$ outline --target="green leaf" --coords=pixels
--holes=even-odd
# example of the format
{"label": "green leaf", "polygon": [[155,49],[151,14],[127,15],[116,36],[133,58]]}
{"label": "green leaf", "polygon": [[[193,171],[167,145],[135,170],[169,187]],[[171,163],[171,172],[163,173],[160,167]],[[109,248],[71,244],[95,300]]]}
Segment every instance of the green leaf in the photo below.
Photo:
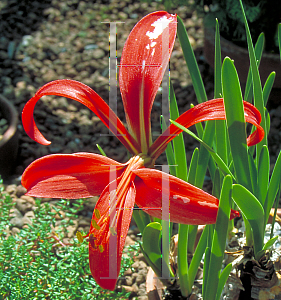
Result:
{"label": "green leaf", "polygon": [[[182,132],[180,134],[173,139],[174,153],[176,169],[176,176],[181,179],[186,181],[187,179],[187,167],[186,154],[184,141]],[[177,104],[174,92],[172,85],[171,84],[170,91],[170,111],[171,119],[175,120],[179,117],[179,113]]]}
{"label": "green leaf", "polygon": [[279,47],[280,57],[280,61],[281,59],[281,23],[279,23],[278,26],[278,41]]}
{"label": "green leaf", "polygon": [[264,210],[262,206],[256,197],[248,190],[243,186],[239,184],[233,184],[232,196],[235,202],[242,212],[247,219],[251,226],[253,232],[254,244],[254,252],[256,256],[259,251],[263,249],[264,227]]}
{"label": "green leaf", "polygon": [[257,184],[258,191],[257,196],[262,206],[264,205],[267,193],[269,180],[270,162],[269,153],[268,149],[266,145],[264,145],[261,150],[259,162],[258,171],[258,186]]}
{"label": "green leaf", "polygon": [[221,189],[221,177],[222,177],[220,172],[218,168],[217,168],[215,173],[214,180],[212,180],[213,185],[212,194],[213,195],[217,198],[219,198]]}
{"label": "green leaf", "polygon": [[143,249],[151,261],[157,268],[160,272],[162,269],[162,255],[160,247],[162,228],[161,224],[157,222],[151,222],[151,223],[147,225],[143,231]]}
{"label": "green leaf", "polygon": [[[245,95],[244,99],[245,101],[252,102],[251,99],[253,96],[253,80],[252,76],[251,67],[250,67],[247,79],[245,91]],[[265,40],[264,33],[261,33],[259,36],[255,46],[255,53],[257,61],[257,65],[259,66],[262,55]]]}
{"label": "green leaf", "polygon": [[[270,93],[272,89],[276,75],[276,73],[275,72],[271,72],[266,81],[264,85],[263,92],[264,106],[266,106],[269,98]],[[268,126],[267,129],[269,129]]]}
{"label": "green leaf", "polygon": [[240,2],[241,7],[243,15],[246,32],[248,48],[249,52],[250,62],[250,66],[252,74],[253,80],[254,102],[254,104],[260,112],[262,117],[261,124],[265,132],[265,136],[263,140],[256,146],[257,156],[255,157],[259,158],[259,156],[261,149],[262,145],[267,144],[267,135],[265,119],[264,106],[263,96],[260,77],[259,74],[257,63],[252,40],[250,32],[245,13],[242,2],[242,0],[239,0]]}
{"label": "green leaf", "polygon": [[234,176],[233,175],[229,169],[223,161],[212,148],[211,148],[202,140],[198,137],[192,132],[180,124],[176,122],[171,120],[171,124],[172,123],[193,137],[201,143],[209,152],[212,156],[216,162],[218,166],[225,175],[229,174],[235,180]]}
{"label": "green leaf", "polygon": [[178,243],[178,273],[181,292],[183,297],[187,297],[191,292],[191,290],[189,284],[189,276],[188,263],[187,256],[188,236],[188,225],[183,224],[179,224],[179,228],[178,232],[179,236]]}
{"label": "green leaf", "polygon": [[210,247],[206,247],[204,259],[203,272],[203,280],[202,291],[202,295],[204,300],[207,299],[208,295],[207,297],[206,290],[207,286],[209,277],[209,269],[210,255],[211,251]]}
{"label": "green leaf", "polygon": [[223,260],[226,241],[228,225],[230,215],[231,205],[230,207],[231,200],[232,180],[230,176],[226,176],[224,180],[220,197],[218,213],[214,231],[211,251],[208,274],[207,285],[205,289],[205,294],[208,295],[208,300],[215,300],[217,292],[222,264],[222,260]]}
{"label": "green leaf", "polygon": [[142,234],[146,226],[150,223],[150,219],[149,215],[142,210],[140,209],[134,209],[133,212],[133,217],[136,223],[138,228]]}
{"label": "green leaf", "polygon": [[100,144],[96,144],[96,145],[99,150],[101,154],[101,155],[106,156],[107,156],[104,151],[99,145]]}
{"label": "green leaf", "polygon": [[208,230],[208,224],[203,230],[203,231],[200,238],[194,253],[193,256],[192,260],[191,260],[188,272],[189,277],[188,278],[189,286],[189,290],[192,290],[192,286],[193,286],[196,275],[202,258],[207,245],[208,233],[209,229]]}
{"label": "green leaf", "polygon": [[230,58],[226,57],[224,60],[222,68],[222,81],[226,119],[231,151],[237,180],[237,182],[252,190],[248,159],[246,135],[246,129],[242,96],[240,85],[236,69],[233,62]]}
{"label": "green leaf", "polygon": [[199,149],[197,148],[195,148],[193,153],[192,156],[189,168],[188,178],[188,182],[193,185],[195,184],[196,174],[198,160],[199,154]]}
{"label": "green leaf", "polygon": [[253,190],[253,194],[256,195],[257,193],[257,185],[258,177],[257,170],[254,159],[253,158],[250,152],[250,150],[248,153],[249,165],[251,177],[251,181]]}
{"label": "green leaf", "polygon": [[[171,175],[176,176],[176,166],[174,153],[172,145],[172,143],[168,143],[167,147],[165,151],[166,157],[167,157],[167,161],[169,166],[170,172]],[[162,132],[166,130],[167,128],[167,126],[164,118],[161,115],[160,121],[161,119]]]}
{"label": "green leaf", "polygon": [[266,251],[267,250],[271,248],[277,240],[278,238],[278,236],[276,236],[267,241],[265,245],[264,245],[262,250]]}
{"label": "green leaf", "polygon": [[274,201],[278,191],[281,179],[281,152],[279,152],[270,180],[269,187],[268,186],[267,196],[264,204],[265,216],[265,224],[266,224],[268,219],[271,208],[273,207]]}
{"label": "green leaf", "polygon": [[177,33],[183,53],[192,81],[197,98],[197,99],[199,103],[207,101],[207,97],[202,78],[200,74],[197,62],[186,31],[184,24],[182,20],[178,15],[177,17],[178,24],[177,29]]}
{"label": "green leaf", "polygon": [[220,275],[218,287],[217,289],[216,300],[219,300],[224,287],[226,283],[232,269],[232,265],[230,262],[223,270]]}
{"label": "green leaf", "polygon": [[214,73],[214,98],[218,98],[222,97],[222,90],[221,71],[221,50],[220,41],[219,24],[217,18],[216,20],[216,24],[215,43],[215,54]]}

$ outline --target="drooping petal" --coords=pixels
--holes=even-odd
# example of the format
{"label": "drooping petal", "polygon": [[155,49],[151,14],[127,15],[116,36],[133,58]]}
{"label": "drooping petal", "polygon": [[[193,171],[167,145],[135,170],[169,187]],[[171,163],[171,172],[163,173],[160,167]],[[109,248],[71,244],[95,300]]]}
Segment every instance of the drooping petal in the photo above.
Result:
{"label": "drooping petal", "polygon": [[[214,224],[216,220],[218,209],[219,200],[213,196],[194,186],[184,181],[173,176],[154,169],[145,168],[133,171],[136,175],[134,182],[135,182],[136,192],[136,204],[146,212],[155,217],[162,219],[168,213],[162,211],[162,207],[169,209],[171,223],[172,222],[195,225]],[[240,215],[237,211],[232,210],[231,215],[231,219]],[[165,204],[161,202],[165,200]]]}
{"label": "drooping petal", "polygon": [[100,195],[102,191],[110,182],[110,173],[116,172],[119,177],[126,166],[104,156],[92,153],[77,153],[75,154],[58,154],[50,155],[37,159],[27,167],[22,176],[22,184],[27,190],[27,195],[38,197],[75,199]]}
{"label": "drooping petal", "polygon": [[151,141],[150,115],[153,102],[156,94],[169,61],[176,35],[177,21],[176,15],[172,15],[162,11],[149,14],[138,22],[131,32],[125,44],[122,55],[119,80],[120,84],[120,89],[126,114],[126,118],[130,133],[138,142],[141,146],[142,153],[146,153]]}
{"label": "drooping petal", "polygon": [[72,80],[64,79],[62,80],[56,80],[46,84],[38,90],[34,96],[26,104],[22,113],[22,120],[24,128],[28,135],[35,141],[44,145],[50,144],[50,142],[46,140],[39,130],[35,123],[33,114],[35,105],[40,98],[46,95],[55,95],[70,98],[83,104],[95,113],[101,120],[117,137],[132,154],[136,154],[140,152],[140,150],[136,142],[128,132],[121,121],[109,107],[107,104],[98,94],[85,84]]}
{"label": "drooping petal", "polygon": [[[114,196],[116,186],[120,181],[120,178],[111,183],[107,186],[101,195],[95,207],[99,211],[101,218],[97,219],[95,212],[93,214],[92,220],[94,220],[98,226],[93,226],[93,222],[91,223],[89,239],[94,241],[89,243],[89,260],[91,273],[97,283],[104,289],[114,290],[120,270],[122,254],[132,215],[136,193],[135,190],[134,183],[131,182],[126,194],[124,205],[120,207],[120,202],[118,201],[110,204],[111,199],[115,197]],[[110,223],[115,214],[118,214],[117,218],[116,235],[113,235],[110,229]],[[112,215],[109,214],[110,210],[112,211]],[[116,203],[116,208],[112,207]]]}
{"label": "drooping petal", "polygon": [[[190,109],[177,118],[175,121],[183,126],[187,128],[195,124],[203,121],[214,120],[221,120],[226,118],[225,115],[223,100],[222,98],[207,101],[199,104]],[[256,107],[249,103],[244,101],[244,106],[245,120],[250,123],[257,127],[255,131],[247,138],[247,143],[249,147],[258,143],[263,139],[264,135],[264,131],[260,124],[261,120],[261,116],[259,112]],[[164,150],[167,144],[178,134],[183,131],[173,124],[171,124],[167,129],[153,144],[149,149],[149,153],[152,158],[157,158]]]}

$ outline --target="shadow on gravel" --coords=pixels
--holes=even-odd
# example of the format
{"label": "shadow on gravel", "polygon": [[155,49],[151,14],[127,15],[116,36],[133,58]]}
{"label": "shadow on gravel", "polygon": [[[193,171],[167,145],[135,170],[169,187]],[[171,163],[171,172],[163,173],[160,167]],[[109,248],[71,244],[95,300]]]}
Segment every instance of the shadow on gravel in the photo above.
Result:
{"label": "shadow on gravel", "polygon": [[[0,77],[8,77],[12,79],[12,84],[16,85],[15,78],[23,77],[23,71],[14,58],[15,54],[23,36],[30,35],[33,31],[37,30],[41,22],[48,17],[43,15],[43,11],[51,5],[51,0],[36,1],[32,0],[8,0],[6,5],[0,11],[0,63],[3,67],[0,70]],[[3,92],[3,87],[8,84],[2,81],[1,79],[0,92]]]}

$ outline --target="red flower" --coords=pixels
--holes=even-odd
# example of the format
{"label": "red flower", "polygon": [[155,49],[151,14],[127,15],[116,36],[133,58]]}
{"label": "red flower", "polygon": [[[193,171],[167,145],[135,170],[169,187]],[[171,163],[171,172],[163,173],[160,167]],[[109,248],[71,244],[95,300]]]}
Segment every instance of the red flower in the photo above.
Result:
{"label": "red flower", "polygon": [[[135,203],[153,216],[162,217],[162,197],[164,192],[169,203],[171,221],[188,224],[208,224],[215,223],[218,207],[218,199],[180,179],[150,168],[166,146],[181,130],[172,124],[153,144],[151,134],[150,115],[153,102],[169,60],[176,36],[176,16],[163,12],[155,12],[145,17],[134,27],[125,44],[121,60],[120,75],[120,87],[126,115],[128,130],[99,95],[86,85],[72,80],[59,80],[48,83],[38,90],[34,97],[27,102],[22,114],[23,126],[29,136],[36,141],[45,145],[50,144],[39,131],[34,121],[33,114],[35,104],[43,95],[56,95],[66,97],[82,103],[95,113],[109,129],[113,131],[117,137],[133,156],[125,165],[100,155],[91,153],[61,154],[49,155],[38,159],[28,166],[22,177],[22,183],[27,189],[30,196],[72,199],[100,195],[93,214],[89,234],[89,253],[90,269],[95,280],[103,288],[114,290],[120,268],[121,256]],[[181,115],[176,121],[186,127],[207,120],[225,119],[223,99],[215,99],[198,105]],[[253,105],[244,102],[246,120],[258,128],[248,139],[248,145],[254,144],[263,139],[263,130],[260,125],[260,114]],[[237,216],[238,212],[232,211],[231,218]]]}

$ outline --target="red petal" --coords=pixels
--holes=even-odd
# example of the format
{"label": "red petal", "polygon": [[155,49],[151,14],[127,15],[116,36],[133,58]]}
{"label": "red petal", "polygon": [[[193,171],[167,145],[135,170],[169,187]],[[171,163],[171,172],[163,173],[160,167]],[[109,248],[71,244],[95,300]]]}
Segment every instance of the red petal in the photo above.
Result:
{"label": "red petal", "polygon": [[110,181],[110,173],[117,171],[117,175],[120,176],[125,166],[113,160],[101,155],[90,153],[78,153],[74,154],[61,154],[49,155],[36,160],[27,167],[22,176],[22,184],[27,190],[27,195],[38,197],[75,199],[94,196],[100,194]]}
{"label": "red petal", "polygon": [[[162,212],[162,206],[165,205],[169,210],[171,223],[172,222],[195,225],[212,224],[216,222],[219,200],[213,196],[194,186],[182,180],[170,175],[157,170],[145,168],[133,171],[137,176],[135,177],[136,195],[136,204],[146,212],[155,217],[162,219],[168,212]],[[240,215],[237,211],[232,210],[231,219]],[[169,194],[169,204],[165,199]]]}
{"label": "red petal", "polygon": [[[135,187],[132,181],[127,191],[124,205],[120,208],[117,202],[117,209],[121,209],[121,211],[117,223],[117,235],[114,236],[109,233],[109,220],[110,222],[109,209],[110,197],[112,188],[109,186],[114,186],[114,182],[105,188],[94,209],[98,209],[102,217],[103,218],[107,218],[105,222],[101,221],[104,225],[98,230],[94,228],[91,223],[90,231],[96,238],[97,247],[93,248],[89,242],[89,260],[91,273],[97,283],[104,289],[114,290],[119,275],[122,255],[123,250],[132,215],[135,199]],[[98,245],[102,245],[104,251],[100,252]],[[95,218],[95,214],[93,213],[93,219]],[[121,181],[119,177],[118,182]],[[116,180],[115,182],[115,188],[116,186]]]}
{"label": "red petal", "polygon": [[[131,32],[125,44],[122,55],[119,82],[125,110],[127,123],[131,134],[141,145],[142,153],[146,153],[151,141],[150,115],[153,102],[159,87],[162,80],[163,74],[168,64],[176,36],[177,20],[176,16],[163,11],[160,11],[149,14],[138,22]],[[164,40],[164,48],[162,43]]]}
{"label": "red petal", "polygon": [[136,154],[140,152],[136,143],[136,142],[128,132],[120,120],[101,97],[89,87],[77,81],[65,79],[63,80],[58,80],[48,83],[42,87],[36,92],[35,96],[30,99],[25,106],[22,113],[22,120],[24,128],[28,135],[34,140],[44,145],[50,144],[40,132],[35,123],[33,115],[34,108],[37,102],[42,96],[51,95],[66,97],[82,103],[95,113],[108,128],[112,129],[113,133],[115,133],[117,137],[132,154]]}
{"label": "red petal", "polygon": [[[195,124],[203,121],[212,120],[220,120],[225,119],[225,112],[224,108],[223,99],[221,98],[207,101],[197,105],[184,113],[175,120],[183,126],[187,128]],[[258,143],[262,140],[264,136],[264,132],[263,128],[259,125],[261,121],[261,116],[259,112],[256,107],[249,103],[244,101],[244,106],[245,120],[250,123],[256,126],[257,128],[247,139],[248,146],[254,145]],[[149,153],[152,158],[158,157],[164,150],[167,144],[178,134],[183,131],[174,125],[172,123],[167,129],[153,144],[149,149]]]}

